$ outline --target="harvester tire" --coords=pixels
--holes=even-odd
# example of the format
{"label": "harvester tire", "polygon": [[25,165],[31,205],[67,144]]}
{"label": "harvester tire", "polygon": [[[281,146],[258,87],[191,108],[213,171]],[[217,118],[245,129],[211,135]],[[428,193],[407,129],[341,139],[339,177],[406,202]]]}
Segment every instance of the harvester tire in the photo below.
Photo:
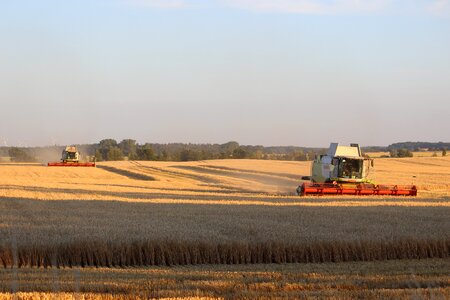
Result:
{"label": "harvester tire", "polygon": [[296,190],[297,195],[300,196],[303,194],[303,185],[299,185]]}

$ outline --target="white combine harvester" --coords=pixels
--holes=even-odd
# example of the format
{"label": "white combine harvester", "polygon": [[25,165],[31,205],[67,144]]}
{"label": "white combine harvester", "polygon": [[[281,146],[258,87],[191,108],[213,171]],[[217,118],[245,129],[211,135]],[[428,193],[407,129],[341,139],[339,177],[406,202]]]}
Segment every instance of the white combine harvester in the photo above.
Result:
{"label": "white combine harvester", "polygon": [[74,167],[95,167],[95,162],[80,162],[80,158],[81,156],[79,152],[75,146],[67,146],[62,152],[61,162],[50,162],[49,161],[48,166],[53,166]]}
{"label": "white combine harvester", "polygon": [[311,176],[303,179],[310,180],[297,187],[297,193],[302,196],[307,195],[394,195],[417,196],[417,190],[416,186],[382,185],[377,185],[367,178],[371,167],[373,167],[373,159],[368,158],[363,156],[359,144],[350,144],[350,146],[341,146],[337,143],[331,143],[326,155],[317,155],[312,164]]}

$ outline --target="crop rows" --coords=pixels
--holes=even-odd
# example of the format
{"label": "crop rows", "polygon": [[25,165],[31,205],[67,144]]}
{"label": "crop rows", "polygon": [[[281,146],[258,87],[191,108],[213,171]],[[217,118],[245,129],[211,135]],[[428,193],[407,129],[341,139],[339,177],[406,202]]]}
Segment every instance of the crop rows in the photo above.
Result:
{"label": "crop rows", "polygon": [[403,239],[389,242],[383,241],[378,242],[370,241],[348,242],[326,242],[305,244],[271,243],[223,243],[156,241],[136,242],[128,244],[120,244],[92,242],[80,243],[57,246],[23,247],[14,250],[5,247],[0,250],[0,260],[3,267],[70,267],[79,266],[84,267],[93,266],[98,267],[161,266],[210,264],[248,264],[271,263],[312,263],[362,261],[371,261],[401,259],[449,258],[450,254],[450,239],[433,240]]}

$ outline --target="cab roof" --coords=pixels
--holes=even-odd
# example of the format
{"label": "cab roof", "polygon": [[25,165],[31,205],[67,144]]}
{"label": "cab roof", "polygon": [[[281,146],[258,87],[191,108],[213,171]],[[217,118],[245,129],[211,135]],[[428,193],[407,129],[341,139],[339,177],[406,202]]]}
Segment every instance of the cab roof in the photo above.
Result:
{"label": "cab roof", "polygon": [[344,157],[360,159],[363,158],[360,148],[359,144],[350,144],[350,146],[342,146],[338,144],[340,143],[331,143],[329,148],[327,152],[327,155],[333,157]]}

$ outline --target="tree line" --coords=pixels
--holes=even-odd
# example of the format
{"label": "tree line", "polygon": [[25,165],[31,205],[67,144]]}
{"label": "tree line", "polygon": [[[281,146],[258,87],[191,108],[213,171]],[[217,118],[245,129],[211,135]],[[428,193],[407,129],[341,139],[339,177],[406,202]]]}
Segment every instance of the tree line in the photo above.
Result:
{"label": "tree line", "polygon": [[439,142],[435,143],[427,142],[402,142],[400,143],[395,143],[388,146],[389,156],[392,157],[413,157],[413,151],[432,151],[434,152],[433,156],[437,156],[437,152],[441,152],[442,157],[447,155],[447,151],[450,147],[450,143]]}
{"label": "tree line", "polygon": [[[294,160],[301,161],[310,160],[314,158],[316,154],[324,154],[327,149],[319,148],[298,147],[292,146],[284,146],[270,147],[247,145],[240,145],[238,142],[232,141],[222,144],[214,144],[170,143],[166,144],[152,143],[139,144],[136,140],[130,139],[125,139],[119,142],[114,139],[103,139],[99,143],[75,145],[84,159],[100,161],[139,160],[170,161],[192,161],[218,159],[256,159],[279,160]],[[50,146],[46,147],[0,147],[0,156],[9,156],[14,161],[27,162],[51,160],[56,160],[60,158],[64,146]]]}
{"label": "tree line", "polygon": [[[273,146],[269,147],[248,145],[241,145],[237,142],[233,141],[222,144],[199,144],[171,143],[167,144],[149,143],[140,144],[134,139],[125,139],[119,142],[114,139],[104,139],[94,144],[75,145],[85,159],[100,161],[139,160],[170,161],[192,161],[218,159],[255,159],[301,161],[313,160],[316,155],[326,154],[326,148],[316,148],[289,146]],[[27,162],[51,160],[58,160],[65,146],[49,146],[47,147],[0,147],[0,157],[10,157],[12,161]],[[440,149],[445,157],[448,143],[413,143],[409,142],[393,144],[387,147],[362,147],[363,152],[370,152],[389,151],[391,157],[412,157],[412,150],[422,149],[425,144],[430,149]]]}
{"label": "tree line", "polygon": [[440,142],[432,143],[434,142],[401,142],[397,143],[393,143],[387,147],[389,151],[392,150],[405,149],[411,151],[442,151],[450,149],[450,143]]}
{"label": "tree line", "polygon": [[126,139],[118,142],[113,139],[106,139],[101,141],[95,146],[94,155],[97,161],[121,160],[125,159],[132,160],[147,160],[170,161],[192,161],[218,159],[261,159],[294,160],[308,160],[314,157],[315,154],[324,152],[326,150],[322,149],[295,147],[267,147],[261,146],[241,145],[237,142],[233,141],[222,144],[192,144],[176,143],[162,144],[150,143],[140,144],[131,139]]}

